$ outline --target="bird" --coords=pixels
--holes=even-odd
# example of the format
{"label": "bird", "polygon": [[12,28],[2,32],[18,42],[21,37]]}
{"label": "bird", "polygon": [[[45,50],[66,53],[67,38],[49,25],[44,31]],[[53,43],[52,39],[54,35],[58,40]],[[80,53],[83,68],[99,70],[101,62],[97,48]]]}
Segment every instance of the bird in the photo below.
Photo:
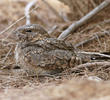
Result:
{"label": "bird", "polygon": [[70,43],[66,41],[62,40],[58,40],[57,38],[52,38],[48,33],[45,28],[38,24],[32,24],[28,25],[24,25],[17,28],[13,33],[14,35],[15,33],[16,43],[15,52],[14,50],[16,64],[26,71],[29,75],[44,75],[48,74],[53,75],[61,72],[67,68],[74,67],[76,59],[76,55],[74,46]]}

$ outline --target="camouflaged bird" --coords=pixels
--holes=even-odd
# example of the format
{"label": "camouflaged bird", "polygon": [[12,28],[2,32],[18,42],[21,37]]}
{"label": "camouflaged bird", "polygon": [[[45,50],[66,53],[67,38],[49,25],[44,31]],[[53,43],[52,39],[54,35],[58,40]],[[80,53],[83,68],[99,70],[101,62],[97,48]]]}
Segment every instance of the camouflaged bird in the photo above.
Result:
{"label": "camouflaged bird", "polygon": [[15,35],[16,33],[17,43],[15,50],[15,55],[16,63],[27,72],[33,74],[53,74],[60,72],[65,69],[69,67],[73,67],[75,63],[74,62],[75,55],[76,57],[74,50],[75,52],[73,45],[69,43],[61,40],[57,40],[56,38],[51,38],[45,29],[41,26],[37,24],[34,24],[30,25],[25,25],[18,28],[14,31]]}

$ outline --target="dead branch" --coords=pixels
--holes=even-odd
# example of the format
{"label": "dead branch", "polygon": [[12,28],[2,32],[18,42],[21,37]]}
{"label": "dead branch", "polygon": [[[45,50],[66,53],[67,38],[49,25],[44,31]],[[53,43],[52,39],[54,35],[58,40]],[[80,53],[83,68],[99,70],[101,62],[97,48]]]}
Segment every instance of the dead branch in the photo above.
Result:
{"label": "dead branch", "polygon": [[[102,37],[106,35],[110,34],[110,32],[109,31],[106,31],[102,32],[101,31],[100,34],[98,34],[86,40],[82,41],[74,46],[76,47],[74,48],[77,48],[90,42],[96,39],[98,38],[96,37]],[[100,33],[99,32],[95,32],[98,33]]]}
{"label": "dead branch", "polygon": [[104,57],[110,58],[110,55],[102,54],[98,52],[90,52],[81,51],[77,52],[79,55],[81,54],[88,55],[98,55]]}
{"label": "dead branch", "polygon": [[30,13],[29,12],[32,7],[36,4],[37,0],[33,0],[33,1],[28,3],[25,8],[25,12],[26,20],[26,25],[31,24],[30,15]]}
{"label": "dead branch", "polygon": [[82,64],[75,67],[70,70],[73,71],[74,71],[78,69],[86,68],[90,68],[91,67],[92,68],[94,66],[110,66],[110,62],[106,61],[102,62],[95,62]]}
{"label": "dead branch", "polygon": [[58,38],[58,39],[62,40],[63,39],[64,40],[67,36],[68,35],[75,31],[75,30],[84,24],[88,22],[88,20],[89,20],[93,17],[98,13],[101,11],[110,4],[110,2],[106,1],[103,2],[97,7],[90,12],[86,15],[83,17],[78,21],[69,26],[69,28],[68,28],[64,31],[62,32]]}

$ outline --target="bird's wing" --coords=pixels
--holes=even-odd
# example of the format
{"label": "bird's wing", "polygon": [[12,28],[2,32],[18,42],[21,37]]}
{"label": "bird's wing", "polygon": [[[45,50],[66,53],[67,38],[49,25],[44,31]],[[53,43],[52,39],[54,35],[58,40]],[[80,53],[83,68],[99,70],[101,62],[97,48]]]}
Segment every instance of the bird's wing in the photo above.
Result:
{"label": "bird's wing", "polygon": [[74,47],[71,43],[60,40],[58,40],[55,38],[48,38],[41,40],[34,42],[34,45],[35,43],[38,47],[38,45],[45,49],[49,49],[52,50],[56,49],[65,50],[69,50],[73,52],[74,52],[75,48]]}
{"label": "bird's wing", "polygon": [[29,44],[27,48],[25,49],[29,49],[24,51],[26,51],[25,56],[25,57],[31,65],[36,66],[38,66],[46,68],[51,68],[53,69],[57,67],[62,68],[64,68],[68,66],[69,64],[69,62],[71,58],[74,54],[74,50],[72,49],[74,49],[70,44],[66,44],[65,42],[54,39],[47,39],[43,40],[41,42],[41,40],[34,43]]}

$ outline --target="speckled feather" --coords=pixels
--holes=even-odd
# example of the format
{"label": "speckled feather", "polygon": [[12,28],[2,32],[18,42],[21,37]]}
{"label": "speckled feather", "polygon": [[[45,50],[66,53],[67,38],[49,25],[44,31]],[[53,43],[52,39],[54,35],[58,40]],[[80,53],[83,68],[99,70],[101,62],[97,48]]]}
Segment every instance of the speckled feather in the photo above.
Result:
{"label": "speckled feather", "polygon": [[[50,38],[50,37],[43,27],[33,24],[35,25],[26,25],[22,27],[19,27],[16,31],[17,37],[19,40],[15,50],[15,56],[17,64],[18,64],[24,69],[29,71],[33,73],[33,72],[37,74],[47,73],[51,73],[57,70],[63,69],[62,70],[68,67],[72,67],[74,66],[74,62],[72,65],[71,60],[71,58],[76,56],[74,50],[75,50],[73,46],[69,43],[61,40],[57,40],[56,38]],[[25,35],[30,33],[29,37],[27,39],[27,36],[21,37],[24,39],[19,38],[20,35],[18,35],[19,33]],[[30,39],[31,35],[31,33],[34,28],[33,36],[35,36]],[[27,34],[24,30],[28,30]],[[30,32],[28,31],[31,30]],[[36,33],[37,31],[37,35]],[[33,26],[35,27],[32,27]]]}

